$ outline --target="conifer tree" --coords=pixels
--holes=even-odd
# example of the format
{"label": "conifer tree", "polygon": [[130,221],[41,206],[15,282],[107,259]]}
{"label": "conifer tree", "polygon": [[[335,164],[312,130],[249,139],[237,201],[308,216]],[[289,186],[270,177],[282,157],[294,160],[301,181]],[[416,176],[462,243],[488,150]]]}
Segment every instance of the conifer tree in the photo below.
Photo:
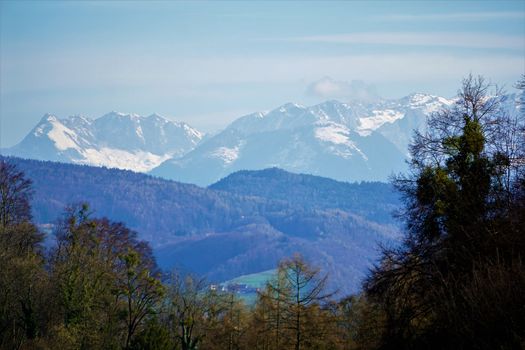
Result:
{"label": "conifer tree", "polygon": [[[386,317],[383,339],[385,348],[451,348],[478,348],[511,347],[517,345],[523,337],[525,309],[510,308],[510,304],[525,305],[525,283],[521,260],[524,253],[523,219],[511,223],[509,214],[516,206],[516,187],[520,182],[523,165],[523,119],[504,113],[500,107],[503,98],[499,89],[490,94],[490,86],[480,77],[469,77],[465,79],[456,104],[451,108],[435,114],[429,118],[427,132],[416,133],[411,148],[411,176],[398,178],[395,183],[404,195],[406,202],[407,236],[401,248],[384,250],[382,264],[376,268],[366,286],[368,294],[383,306]],[[489,296],[494,297],[491,306],[486,306]],[[483,288],[481,281],[488,282]]]}

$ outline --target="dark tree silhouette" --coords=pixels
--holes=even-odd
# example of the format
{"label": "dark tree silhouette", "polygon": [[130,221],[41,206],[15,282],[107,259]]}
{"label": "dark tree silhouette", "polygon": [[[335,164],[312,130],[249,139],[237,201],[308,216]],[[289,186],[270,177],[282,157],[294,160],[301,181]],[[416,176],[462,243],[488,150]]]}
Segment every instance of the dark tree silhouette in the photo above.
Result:
{"label": "dark tree silhouette", "polygon": [[31,220],[31,211],[29,203],[32,195],[31,180],[25,178],[24,173],[18,170],[16,166],[0,158],[0,225],[3,227],[29,221]]}
{"label": "dark tree silhouette", "polygon": [[42,235],[31,221],[31,209],[29,201],[32,193],[31,181],[14,165],[0,158],[0,348],[18,348],[24,343],[36,338],[40,330],[38,306],[42,292],[40,283],[45,277],[43,269],[43,258],[41,250]]}
{"label": "dark tree silhouette", "polygon": [[500,90],[490,91],[491,86],[480,77],[469,77],[465,79],[456,104],[451,108],[435,114],[429,118],[427,131],[423,133],[416,132],[411,148],[411,176],[397,178],[395,183],[404,196],[406,204],[407,236],[401,249],[385,249],[382,261],[366,284],[367,294],[383,307],[386,317],[383,344],[384,348],[477,348],[516,347],[523,341],[525,325],[525,309],[511,305],[525,305],[525,281],[521,259],[524,255],[523,217],[511,220],[511,214],[518,206],[517,188],[523,185],[523,118],[503,113],[500,106],[504,101]]}

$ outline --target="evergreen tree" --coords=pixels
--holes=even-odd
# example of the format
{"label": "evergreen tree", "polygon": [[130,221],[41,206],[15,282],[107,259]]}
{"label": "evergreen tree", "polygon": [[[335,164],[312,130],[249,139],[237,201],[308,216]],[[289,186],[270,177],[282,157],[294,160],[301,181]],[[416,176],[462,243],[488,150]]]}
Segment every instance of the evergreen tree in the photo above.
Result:
{"label": "evergreen tree", "polygon": [[525,305],[525,282],[521,258],[524,254],[523,217],[513,221],[510,215],[516,208],[518,199],[516,187],[522,184],[524,120],[514,115],[505,115],[499,107],[502,99],[499,90],[489,96],[490,86],[480,77],[469,76],[464,82],[457,102],[452,108],[430,116],[426,133],[416,133],[411,148],[411,176],[396,179],[396,184],[406,198],[407,236],[401,249],[385,249],[381,265],[376,268],[366,286],[368,295],[381,305],[386,315],[383,348],[511,348],[519,345],[523,340],[525,325],[525,309],[515,305]]}

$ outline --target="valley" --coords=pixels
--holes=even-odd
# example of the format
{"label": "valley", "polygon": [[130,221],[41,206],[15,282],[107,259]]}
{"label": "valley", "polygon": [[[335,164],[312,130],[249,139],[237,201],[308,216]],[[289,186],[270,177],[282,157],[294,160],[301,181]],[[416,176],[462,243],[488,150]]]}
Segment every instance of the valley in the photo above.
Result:
{"label": "valley", "polygon": [[388,184],[371,182],[347,183],[310,175],[293,174],[276,168],[259,171],[247,171],[235,173],[208,188],[166,180],[134,172],[107,168],[10,158],[32,181],[35,193],[32,203],[34,220],[40,225],[56,223],[68,206],[82,202],[88,203],[95,217],[107,217],[124,223],[138,233],[139,237],[152,245],[159,264],[166,272],[174,268],[206,277],[212,282],[226,281],[242,275],[273,269],[281,259],[298,252],[330,274],[333,286],[346,293],[357,290],[365,274],[378,254],[378,244],[395,244],[399,238],[400,226],[390,215],[400,206],[399,197]]}

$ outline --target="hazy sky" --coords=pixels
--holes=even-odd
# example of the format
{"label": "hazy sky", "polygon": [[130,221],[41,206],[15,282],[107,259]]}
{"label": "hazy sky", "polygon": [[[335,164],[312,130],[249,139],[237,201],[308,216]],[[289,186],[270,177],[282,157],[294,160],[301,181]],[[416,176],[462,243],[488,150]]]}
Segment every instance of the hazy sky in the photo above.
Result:
{"label": "hazy sky", "polygon": [[155,112],[175,120],[182,120],[204,131],[217,130],[239,116],[250,112],[272,109],[286,102],[309,104],[332,98],[347,100],[378,95],[388,98],[398,98],[413,92],[426,92],[450,97],[455,94],[462,78],[469,73],[481,74],[511,90],[512,86],[525,71],[525,1],[459,1],[277,2],[180,2],[96,1],[0,1],[0,147],[7,147],[19,142],[47,111],[61,117],[76,114],[98,117],[112,110],[148,115]]}

